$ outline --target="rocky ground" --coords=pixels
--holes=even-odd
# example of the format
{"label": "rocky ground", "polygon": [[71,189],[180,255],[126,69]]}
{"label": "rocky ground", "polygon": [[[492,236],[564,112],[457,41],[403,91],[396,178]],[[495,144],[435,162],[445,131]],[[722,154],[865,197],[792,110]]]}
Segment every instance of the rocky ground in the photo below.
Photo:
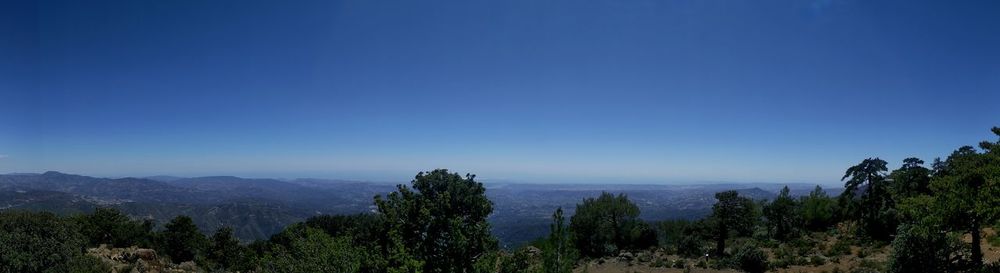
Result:
{"label": "rocky ground", "polygon": [[135,247],[123,248],[112,248],[106,245],[102,245],[96,248],[91,248],[87,250],[88,255],[98,258],[112,267],[112,273],[173,273],[204,272],[192,262],[186,262],[179,264],[172,264],[167,258],[157,255],[156,250]]}

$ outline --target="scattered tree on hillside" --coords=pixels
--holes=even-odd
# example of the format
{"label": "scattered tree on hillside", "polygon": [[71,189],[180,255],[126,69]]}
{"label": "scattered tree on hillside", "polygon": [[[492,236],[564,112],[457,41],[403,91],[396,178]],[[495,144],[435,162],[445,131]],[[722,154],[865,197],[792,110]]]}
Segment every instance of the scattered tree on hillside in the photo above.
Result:
{"label": "scattered tree on hillside", "polygon": [[773,238],[780,240],[786,240],[793,237],[801,225],[801,218],[798,212],[798,208],[799,204],[791,197],[789,188],[785,186],[774,200],[764,206],[763,211],[764,216],[767,220],[766,224],[769,232]]}
{"label": "scattered tree on hillside", "polygon": [[927,195],[931,194],[930,188],[931,170],[922,166],[925,162],[917,158],[905,158],[903,165],[898,169],[893,171],[888,177],[892,179],[891,186],[891,193],[896,201],[898,201],[919,195]]}
{"label": "scattered tree on hillside", "polygon": [[[935,169],[935,174],[931,182],[931,189],[935,192],[936,204],[934,212],[949,230],[968,232],[971,237],[971,258],[973,265],[978,268],[982,266],[981,233],[983,225],[991,223],[997,219],[1000,212],[1000,158],[1000,141],[997,142],[982,142],[979,146],[983,149],[983,153],[977,152],[973,147],[965,146],[958,149],[943,162],[936,164]],[[1000,128],[993,128],[993,132],[1000,137]]]}
{"label": "scattered tree on hillside", "polygon": [[577,252],[574,248],[572,238],[567,226],[566,226],[562,208],[560,206],[553,215],[553,222],[550,229],[550,235],[544,246],[542,251],[543,257],[543,268],[545,273],[571,273],[577,258]]}
{"label": "scattered tree on hillside", "polygon": [[211,245],[208,252],[208,258],[216,264],[216,266],[222,269],[241,269],[245,270],[250,268],[244,260],[248,254],[246,247],[241,245],[239,241],[235,238],[233,229],[227,226],[219,229],[210,237]]}
{"label": "scattered tree on hillside", "polygon": [[712,206],[712,214],[709,219],[714,227],[714,238],[716,242],[715,254],[720,257],[725,255],[725,246],[731,232],[747,233],[753,226],[755,219],[754,206],[753,201],[748,198],[739,196],[736,191],[725,191],[714,194],[718,202]]}
{"label": "scattered tree on hillside", "polygon": [[477,259],[483,254],[497,248],[497,240],[491,235],[489,224],[486,220],[492,210],[492,203],[485,195],[485,189],[482,184],[474,180],[474,174],[463,177],[456,173],[450,173],[443,168],[426,173],[420,172],[412,182],[413,189],[400,184],[397,190],[385,197],[377,196],[375,200],[378,210],[384,217],[391,232],[396,232],[404,247],[424,262],[424,272],[471,272]]}
{"label": "scattered tree on hillside", "polygon": [[825,230],[836,223],[836,217],[837,205],[835,200],[827,196],[826,192],[819,186],[818,186],[807,196],[801,197],[798,215],[800,215],[804,227],[809,230],[816,231],[821,231]]}
{"label": "scattered tree on hillside", "polygon": [[199,255],[203,255],[209,243],[208,239],[198,229],[190,217],[182,215],[174,218],[164,226],[166,228],[159,235],[161,242],[162,249],[166,255],[168,255],[174,263],[181,263],[187,261],[192,261]]}
{"label": "scattered tree on hillside", "polygon": [[598,198],[585,198],[582,203],[577,205],[576,213],[570,218],[570,228],[574,233],[575,243],[582,255],[590,257],[597,257],[616,254],[619,250],[633,248],[645,248],[656,244],[656,234],[647,225],[638,218],[641,210],[622,193],[616,196],[604,191]]}
{"label": "scattered tree on hillside", "polygon": [[[866,236],[879,240],[888,240],[895,231],[898,224],[895,203],[893,199],[884,173],[887,171],[886,162],[878,158],[867,158],[857,165],[848,168],[841,180],[846,180],[845,189],[840,198],[845,210],[845,216],[859,221]],[[856,195],[860,193],[860,198]]]}

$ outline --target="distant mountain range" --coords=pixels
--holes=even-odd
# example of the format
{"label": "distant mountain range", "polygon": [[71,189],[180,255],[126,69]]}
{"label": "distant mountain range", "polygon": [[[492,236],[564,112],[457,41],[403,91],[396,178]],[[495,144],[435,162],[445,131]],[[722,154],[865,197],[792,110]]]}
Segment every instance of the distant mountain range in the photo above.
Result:
{"label": "distant mountain range", "polygon": [[[0,175],[0,209],[20,209],[49,211],[60,214],[84,213],[100,206],[116,207],[136,218],[151,219],[161,224],[178,215],[190,215],[204,232],[209,233],[222,226],[233,227],[238,237],[245,241],[267,238],[287,225],[321,214],[354,214],[374,211],[373,197],[396,190],[394,184],[343,180],[309,179],[280,180],[274,179],[253,179],[228,176],[194,177],[153,176],[142,178],[101,178],[53,172],[39,174],[14,174]],[[640,207],[642,219],[651,220],[700,218],[708,214],[713,203],[715,192],[732,189],[755,199],[771,199],[783,185],[772,184],[654,185],[572,185],[510,184],[487,184],[487,195],[494,203],[494,212],[490,219],[495,234],[505,246],[514,246],[547,234],[551,213],[560,206],[571,215],[582,198],[598,196],[602,191],[624,193]],[[805,194],[813,189],[814,185],[790,184],[793,194]]]}

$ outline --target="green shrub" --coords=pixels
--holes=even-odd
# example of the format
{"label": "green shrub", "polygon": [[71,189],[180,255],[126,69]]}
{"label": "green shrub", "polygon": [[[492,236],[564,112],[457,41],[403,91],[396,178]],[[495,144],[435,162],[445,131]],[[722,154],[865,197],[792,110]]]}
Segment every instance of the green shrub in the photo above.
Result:
{"label": "green shrub", "polygon": [[649,265],[652,267],[668,267],[669,264],[668,261],[662,258],[659,258],[655,260]]}
{"label": "green shrub", "polygon": [[867,247],[862,247],[857,251],[856,255],[858,258],[862,258],[862,259],[867,257],[871,254],[871,250]]}
{"label": "green shrub", "polygon": [[826,264],[827,260],[822,257],[815,255],[811,255],[808,259],[809,264],[815,266],[820,266]]}
{"label": "green shrub", "polygon": [[986,237],[986,240],[991,246],[996,247],[1000,247],[1000,236],[997,235],[997,234],[993,234]]}
{"label": "green shrub", "polygon": [[687,235],[680,240],[677,245],[677,255],[690,258],[695,257],[700,257],[705,254],[705,250],[702,246],[702,241],[698,238],[694,236]]}
{"label": "green shrub", "polygon": [[750,244],[745,244],[737,250],[733,257],[733,261],[736,267],[741,270],[748,273],[762,273],[766,271],[768,267],[767,255],[751,242]]}
{"label": "green shrub", "polygon": [[686,261],[682,259],[676,259],[678,260],[673,260],[671,264],[673,265],[671,267],[680,269],[686,267]]}
{"label": "green shrub", "polygon": [[889,255],[888,272],[895,273],[926,272],[946,272],[956,267],[949,259],[952,255],[963,253],[964,244],[956,237],[952,237],[931,228],[914,225],[904,225],[899,228],[898,234],[892,243],[892,250]]}
{"label": "green shrub", "polygon": [[[70,261],[67,267],[68,268],[67,272],[80,273],[104,273],[111,272],[112,268],[108,265],[103,262],[98,258],[84,255],[80,255],[70,260]],[[124,272],[129,272],[127,271],[121,271]]]}
{"label": "green shrub", "polygon": [[43,272],[70,272],[69,267],[74,266],[82,266],[77,263],[88,263],[85,261],[75,261],[76,258],[81,256],[85,240],[82,235],[77,232],[74,224],[51,213],[41,212],[43,213],[20,211],[2,211],[0,215],[0,272],[38,273]]}
{"label": "green shrub", "polygon": [[850,241],[846,240],[838,240],[825,251],[824,255],[828,257],[833,257],[851,254]]}

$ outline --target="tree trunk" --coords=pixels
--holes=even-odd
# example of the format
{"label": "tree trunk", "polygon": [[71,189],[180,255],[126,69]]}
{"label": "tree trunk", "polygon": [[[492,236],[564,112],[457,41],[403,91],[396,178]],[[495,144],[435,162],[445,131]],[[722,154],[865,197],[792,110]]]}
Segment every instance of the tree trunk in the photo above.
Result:
{"label": "tree trunk", "polygon": [[983,256],[981,248],[981,233],[980,224],[977,218],[973,217],[970,229],[970,234],[972,239],[971,246],[971,257],[974,268],[978,269],[982,267],[983,263]]}
{"label": "tree trunk", "polygon": [[717,237],[716,246],[716,253],[717,257],[723,257],[725,253],[725,242],[728,236],[728,229],[722,224],[720,224]]}

